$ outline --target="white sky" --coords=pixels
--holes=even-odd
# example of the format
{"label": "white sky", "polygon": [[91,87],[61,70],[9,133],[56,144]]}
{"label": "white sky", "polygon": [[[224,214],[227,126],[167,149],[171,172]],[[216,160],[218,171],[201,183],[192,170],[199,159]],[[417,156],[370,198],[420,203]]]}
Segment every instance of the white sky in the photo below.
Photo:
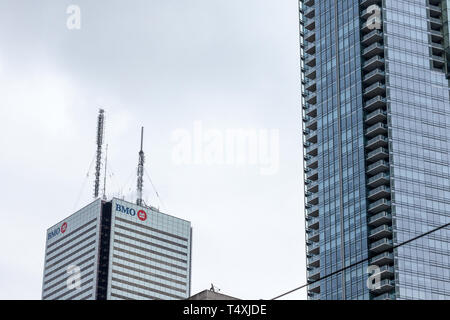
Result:
{"label": "white sky", "polygon": [[[0,299],[40,299],[41,291],[46,229],[91,201],[94,177],[85,178],[95,151],[96,116],[99,106],[106,108],[106,140],[109,145],[108,196],[116,195],[120,190],[132,202],[139,145],[140,126],[144,126],[147,167],[164,203],[166,212],[192,222],[194,232],[192,294],[208,288],[213,282],[223,293],[246,299],[268,299],[306,282],[304,236],[298,32],[298,0],[89,0],[1,0],[0,5],[0,206],[1,229],[0,282]],[[174,131],[183,129],[193,133],[195,123],[201,123],[204,129],[223,133],[229,129],[279,130],[279,171],[273,175],[262,175],[256,165],[177,165],[172,158]],[[81,7],[81,30],[68,30],[66,9],[71,3]],[[145,178],[145,200],[155,206],[160,205]],[[306,292],[302,290],[286,298],[304,299]]]}

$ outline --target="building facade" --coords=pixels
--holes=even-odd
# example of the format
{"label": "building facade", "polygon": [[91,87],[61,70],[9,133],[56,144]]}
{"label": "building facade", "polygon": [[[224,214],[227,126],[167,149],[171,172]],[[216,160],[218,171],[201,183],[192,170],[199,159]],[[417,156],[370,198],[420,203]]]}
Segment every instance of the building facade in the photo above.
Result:
{"label": "building facade", "polygon": [[191,279],[191,251],[192,231],[190,222],[162,213],[152,207],[143,207],[121,200],[104,201],[97,199],[89,205],[47,230],[47,236],[42,297],[45,300],[72,300],[76,299],[109,300],[123,299],[148,300],[165,299],[163,300],[184,299],[190,297]]}
{"label": "building facade", "polygon": [[[450,121],[448,0],[300,0],[300,22],[304,151],[306,236],[308,291],[309,299],[450,299],[450,230],[445,229],[398,248],[393,247],[450,221]],[[370,286],[367,282],[369,275],[379,279],[376,286]],[[359,261],[365,261],[343,271],[336,272]],[[316,281],[335,272],[332,276]]]}

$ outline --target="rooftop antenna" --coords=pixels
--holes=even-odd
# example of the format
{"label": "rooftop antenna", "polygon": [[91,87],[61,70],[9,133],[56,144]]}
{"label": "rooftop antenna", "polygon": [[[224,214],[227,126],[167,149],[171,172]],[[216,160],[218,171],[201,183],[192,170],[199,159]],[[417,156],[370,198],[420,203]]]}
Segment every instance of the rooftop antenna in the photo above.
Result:
{"label": "rooftop antenna", "polygon": [[211,283],[211,286],[210,291],[211,291],[215,293],[219,293],[221,291],[218,287]]}
{"label": "rooftop antenna", "polygon": [[139,153],[139,159],[137,173],[137,199],[136,204],[142,207],[143,203],[142,195],[143,191],[143,184],[144,166],[145,158],[143,150],[143,139],[144,127],[142,127],[141,130],[141,147]]}
{"label": "rooftop antenna", "polygon": [[105,157],[105,166],[104,173],[103,196],[103,200],[107,200],[106,193],[106,188],[107,172],[107,160],[108,148],[108,144],[106,144]]}
{"label": "rooftop antenna", "polygon": [[104,111],[103,109],[99,109],[98,121],[97,128],[97,143],[96,164],[95,174],[94,193],[94,198],[97,198],[99,196],[100,178],[101,163],[102,151],[103,140],[104,128]]}

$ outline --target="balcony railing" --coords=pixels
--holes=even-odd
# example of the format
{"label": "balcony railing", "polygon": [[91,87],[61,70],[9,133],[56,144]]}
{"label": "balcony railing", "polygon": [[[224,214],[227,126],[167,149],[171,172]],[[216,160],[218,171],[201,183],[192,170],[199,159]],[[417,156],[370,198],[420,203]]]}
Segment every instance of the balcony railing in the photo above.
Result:
{"label": "balcony railing", "polygon": [[[391,202],[388,200],[384,198],[379,200],[378,200],[370,204],[369,203],[368,209],[369,213],[376,213],[381,211],[386,210],[390,208]],[[372,233],[371,234],[372,236]]]}
{"label": "balcony railing", "polygon": [[370,259],[370,263],[372,264],[381,265],[385,265],[393,262],[394,257],[392,253],[386,252],[384,252]]}
{"label": "balcony railing", "polygon": [[384,160],[380,160],[372,164],[370,164],[367,168],[367,173],[372,175],[389,170],[389,162],[388,162]]}
{"label": "balcony railing", "polygon": [[390,175],[388,173],[382,172],[380,173],[375,175],[367,180],[367,184],[371,187],[375,187],[380,186],[380,185],[389,183],[390,179]]}
{"label": "balcony railing", "polygon": [[389,223],[392,221],[392,216],[389,212],[385,211],[378,213],[370,217],[368,221],[368,224],[376,227],[377,226],[384,224]]}

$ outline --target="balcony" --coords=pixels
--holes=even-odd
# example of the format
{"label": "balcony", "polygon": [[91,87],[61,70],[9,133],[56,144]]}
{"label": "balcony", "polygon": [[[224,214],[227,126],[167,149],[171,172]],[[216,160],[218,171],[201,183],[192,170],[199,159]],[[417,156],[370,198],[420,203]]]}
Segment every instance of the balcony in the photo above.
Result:
{"label": "balcony", "polygon": [[305,64],[311,67],[315,67],[316,65],[316,56],[314,55],[309,56],[305,61]]}
{"label": "balcony", "polygon": [[309,270],[308,271],[308,281],[315,281],[320,278],[320,268],[315,267],[317,268],[312,268]]}
{"label": "balcony", "polygon": [[320,293],[308,292],[309,301],[310,300],[320,300]]}
{"label": "balcony", "polygon": [[308,191],[311,192],[315,193],[319,191],[318,190],[319,183],[316,179],[316,181],[314,181],[310,184],[307,187]]}
{"label": "balcony", "polygon": [[319,228],[319,218],[317,217],[310,217],[312,218],[307,218],[307,228],[313,229],[316,230]]}
{"label": "balcony", "polygon": [[375,83],[365,89],[364,90],[364,97],[369,98],[369,99],[379,95],[384,95],[386,88],[384,84],[380,82],[376,82],[378,83]]}
{"label": "balcony", "polygon": [[373,84],[375,82],[379,82],[385,79],[385,73],[383,70],[379,69],[375,69],[364,76],[363,81],[365,85]]}
{"label": "balcony", "polygon": [[307,258],[307,263],[308,267],[319,267],[320,265],[320,256],[318,255],[316,255],[310,258]]}
{"label": "balcony", "polygon": [[444,39],[444,37],[443,32],[434,30],[430,30],[430,33],[431,41],[438,42],[443,41]]}
{"label": "balcony", "polygon": [[375,227],[385,224],[391,223],[392,219],[392,215],[386,211],[384,211],[374,215],[369,218],[368,223],[370,226]]}
{"label": "balcony", "polygon": [[312,169],[316,169],[318,166],[318,157],[312,157],[306,160],[306,166]]}
{"label": "balcony", "polygon": [[366,115],[365,120],[366,124],[371,125],[372,125],[378,122],[385,121],[387,117],[387,112],[381,109],[376,109],[376,110]]}
{"label": "balcony", "polygon": [[374,201],[379,199],[382,198],[386,198],[390,196],[391,194],[391,190],[389,187],[385,186],[380,186],[376,188],[369,191],[369,192],[367,195],[370,201]]}
{"label": "balcony", "polygon": [[310,19],[314,17],[315,15],[315,7],[309,7],[311,8],[307,8],[304,12],[304,16]]}
{"label": "balcony", "polygon": [[312,117],[316,117],[317,115],[317,106],[314,104],[309,104],[307,109],[306,111],[306,115]]}
{"label": "balcony", "polygon": [[362,54],[366,59],[374,56],[375,55],[379,55],[384,54],[384,46],[381,44],[377,42],[376,42],[371,45],[363,50]]}
{"label": "balcony", "polygon": [[386,225],[382,225],[374,229],[369,232],[369,238],[372,240],[376,240],[378,239],[390,237],[392,234],[392,229],[390,226]]}
{"label": "balcony", "polygon": [[318,145],[314,143],[312,144],[308,147],[306,149],[306,154],[312,155],[313,156],[317,156],[318,152]]}
{"label": "balcony", "polygon": [[444,47],[441,43],[431,42],[431,45],[432,55],[441,56],[445,51]]}
{"label": "balcony", "polygon": [[374,162],[379,160],[388,158],[389,156],[389,150],[383,147],[381,147],[372,151],[367,154],[367,161]]}
{"label": "balcony", "polygon": [[[390,209],[391,203],[390,201],[384,198],[382,198],[368,205],[368,212],[372,214],[387,210],[388,209]],[[371,235],[373,234],[371,233],[370,233]]]}
{"label": "balcony", "polygon": [[312,145],[313,144],[309,142],[305,142],[304,141],[303,146],[306,148]]}
{"label": "balcony", "polygon": [[365,72],[369,72],[377,68],[380,68],[384,67],[385,61],[381,56],[377,55],[365,61],[363,65],[363,69]]}
{"label": "balcony", "polygon": [[[307,111],[307,112],[313,108],[317,108],[315,107],[317,106],[309,104],[305,102],[303,105],[303,109]],[[304,83],[306,83],[306,84],[310,81]]]}
{"label": "balcony", "polygon": [[385,265],[381,267],[380,266],[378,274],[374,272],[370,275],[381,275],[379,276],[383,279],[388,278],[392,278],[394,275],[394,268],[391,266]]}
{"label": "balcony", "polygon": [[307,245],[308,254],[311,254],[316,255],[320,253],[320,244],[317,242],[313,242]]}
{"label": "balcony", "polygon": [[313,130],[317,130],[317,118],[313,117],[311,117],[307,116],[308,120],[306,122],[306,128]]}
{"label": "balcony", "polygon": [[373,125],[366,129],[366,131],[365,135],[370,138],[381,134],[386,134],[388,129],[387,125],[383,123],[375,123],[377,124]]}
{"label": "balcony", "polygon": [[311,92],[315,92],[317,88],[316,81],[314,80],[310,80],[306,82],[305,89]]}
{"label": "balcony", "polygon": [[305,50],[305,54],[306,53],[310,55],[315,55],[316,51],[316,46],[315,42],[313,42],[306,46]]}
{"label": "balcony", "polygon": [[311,18],[313,19],[306,19],[305,24],[305,28],[309,30],[314,30],[315,28],[315,18]]}
{"label": "balcony", "polygon": [[433,67],[436,68],[441,69],[445,66],[446,60],[443,56],[440,56],[432,55],[432,59]]}
{"label": "balcony", "polygon": [[318,201],[319,197],[317,193],[307,192],[308,193],[307,198],[307,203],[312,206],[317,205],[318,203]]}
{"label": "balcony", "polygon": [[372,293],[377,294],[384,293],[390,291],[395,288],[394,282],[393,280],[385,279],[386,280],[381,280],[380,284],[379,282],[379,287],[375,289],[371,289]]}
{"label": "balcony", "polygon": [[367,183],[369,187],[373,188],[377,187],[381,185],[385,185],[389,184],[390,180],[390,176],[388,173],[382,172],[380,173],[375,175],[367,180]]}
{"label": "balcony", "polygon": [[392,248],[393,244],[393,242],[392,240],[387,238],[383,238],[370,244],[370,248],[369,248],[371,252],[378,253],[385,251]]}
{"label": "balcony", "polygon": [[316,294],[320,293],[320,281],[318,281],[313,283],[308,286],[308,290],[313,293],[317,293]]}
{"label": "balcony", "polygon": [[316,38],[316,35],[315,30],[312,30],[307,32],[305,37],[305,41],[310,42],[310,43],[315,42]]}
{"label": "balcony", "polygon": [[383,294],[373,298],[372,300],[395,300],[395,295],[391,293],[385,293]]}
{"label": "balcony", "polygon": [[442,15],[442,11],[441,7],[428,3],[428,7],[429,11],[431,17],[436,18],[440,18]]}
{"label": "balcony", "polygon": [[388,264],[392,264],[394,260],[394,258],[393,254],[388,252],[384,252],[370,259],[370,264],[374,264],[380,266],[382,266]]}
{"label": "balcony", "polygon": [[382,198],[386,198],[390,196],[390,193],[391,191],[389,187],[383,185],[369,191],[368,194],[368,198],[370,201],[374,201],[379,199]]}
{"label": "balcony", "polygon": [[374,110],[378,108],[381,108],[386,106],[386,98],[385,98],[381,96],[377,96],[365,102],[364,109],[369,112]]}
{"label": "balcony", "polygon": [[304,116],[306,117],[303,117],[303,122],[306,123],[312,119],[314,118],[309,116],[308,116]]}
{"label": "balcony", "polygon": [[383,159],[372,164],[367,167],[367,172],[369,175],[373,175],[377,174],[381,172],[385,172],[389,170],[389,163]]}
{"label": "balcony", "polygon": [[312,6],[315,4],[315,0],[305,0],[304,3],[304,5],[311,7]]}
{"label": "balcony", "polygon": [[383,32],[382,32],[379,30],[373,30],[364,36],[361,41],[364,46],[372,45],[373,43],[380,42],[383,40]]}
{"label": "balcony", "polygon": [[313,206],[311,206],[306,208],[306,216],[309,217],[317,217],[319,214],[319,206],[317,205]]}
{"label": "balcony", "polygon": [[305,61],[305,64],[310,67],[315,67],[316,65],[316,55],[312,54],[314,55],[308,55],[308,56]]}
{"label": "balcony", "polygon": [[308,68],[310,69],[306,72],[305,76],[310,79],[315,79],[316,77],[316,69],[315,67],[313,68]]}
{"label": "balcony", "polygon": [[366,146],[367,149],[373,149],[381,147],[387,146],[388,142],[388,138],[383,135],[379,135],[367,141]]}
{"label": "balcony", "polygon": [[442,26],[442,20],[439,18],[435,18],[431,17],[429,18],[430,22],[430,28],[434,30],[440,30]]}
{"label": "balcony", "polygon": [[[305,181],[305,185],[308,185],[314,181],[307,179]],[[308,170],[310,168],[305,168],[305,170]],[[309,156],[305,157],[305,160],[307,157]]]}
{"label": "balcony", "polygon": [[[314,242],[319,242],[319,237],[320,233],[319,230],[317,230],[307,229],[307,232],[308,240]],[[310,264],[310,259],[308,259],[308,264]],[[320,262],[320,259],[319,260]]]}
{"label": "balcony", "polygon": [[311,130],[306,136],[305,138],[307,142],[308,141],[313,143],[317,143],[317,131],[315,130]]}
{"label": "balcony", "polygon": [[318,171],[317,169],[313,169],[315,170],[309,169],[311,170],[306,173],[306,178],[310,180],[315,181],[318,179]]}
{"label": "balcony", "polygon": [[314,106],[317,102],[317,94],[314,92],[309,92],[311,93],[307,94],[306,98],[306,102],[310,104],[314,104]]}

